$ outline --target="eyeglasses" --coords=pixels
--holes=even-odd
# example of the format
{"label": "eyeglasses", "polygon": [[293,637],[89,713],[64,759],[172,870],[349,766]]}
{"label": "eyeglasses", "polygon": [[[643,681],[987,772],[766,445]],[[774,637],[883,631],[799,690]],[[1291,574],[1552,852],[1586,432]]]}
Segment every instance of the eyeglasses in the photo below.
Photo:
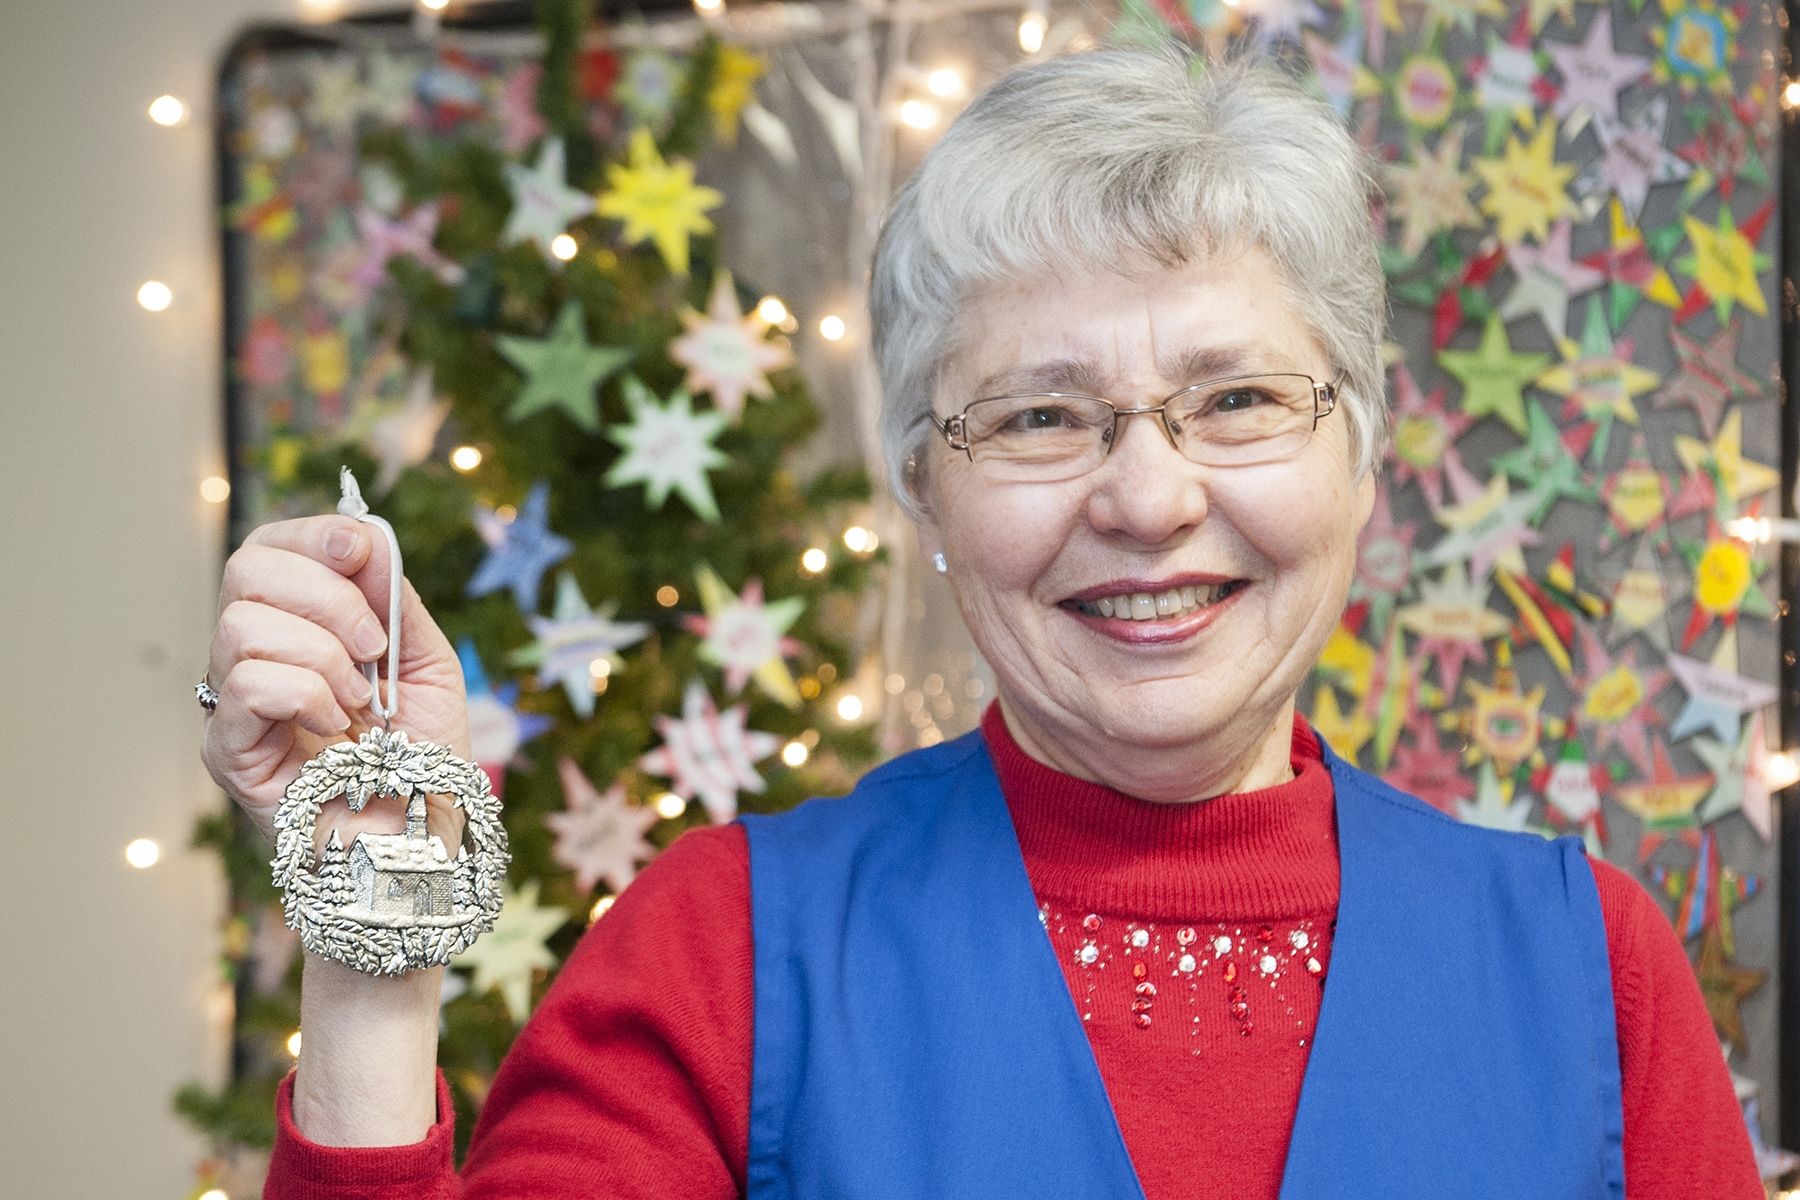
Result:
{"label": "eyeglasses", "polygon": [[1229,377],[1189,386],[1151,407],[1121,408],[1099,397],[1065,393],[1035,393],[982,398],[969,403],[962,413],[945,419],[929,416],[951,449],[963,451],[982,473],[994,479],[1023,482],[1059,482],[1091,471],[1105,459],[1116,440],[1120,417],[1155,413],[1170,444],[1189,461],[1208,466],[1248,466],[1277,461],[1295,454],[1308,442],[1320,419],[1336,410],[1338,383],[1319,383],[1306,374],[1277,373]]}

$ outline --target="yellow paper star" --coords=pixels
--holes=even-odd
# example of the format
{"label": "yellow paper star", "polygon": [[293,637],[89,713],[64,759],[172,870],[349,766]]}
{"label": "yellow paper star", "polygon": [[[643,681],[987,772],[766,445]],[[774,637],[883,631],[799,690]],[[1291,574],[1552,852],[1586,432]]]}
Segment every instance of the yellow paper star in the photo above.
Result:
{"label": "yellow paper star", "polygon": [[1337,682],[1359,698],[1367,695],[1371,687],[1376,660],[1376,651],[1340,624],[1333,632],[1319,658],[1318,669],[1337,675]]}
{"label": "yellow paper star", "polygon": [[1677,262],[1677,266],[1689,274],[1713,301],[1717,317],[1722,324],[1729,319],[1734,300],[1759,315],[1767,315],[1766,301],[1758,277],[1758,270],[1769,265],[1769,258],[1757,254],[1754,245],[1736,227],[1728,207],[1721,206],[1716,226],[1707,226],[1688,215],[1682,218],[1694,251]]}
{"label": "yellow paper star", "polygon": [[[1481,202],[1482,211],[1496,220],[1501,241],[1509,243],[1519,242],[1528,234],[1541,243],[1555,218],[1575,212],[1565,188],[1577,169],[1572,165],[1555,162],[1557,127],[1554,120],[1546,120],[1537,125],[1528,143],[1516,135],[1510,136],[1501,158],[1476,158],[1471,165],[1490,189]],[[1532,126],[1528,117],[1524,122],[1528,131]]]}
{"label": "yellow paper star", "polygon": [[1708,462],[1717,467],[1721,485],[1730,501],[1739,502],[1774,488],[1780,483],[1779,471],[1764,464],[1743,457],[1741,413],[1734,409],[1721,424],[1717,436],[1710,442],[1687,436],[1676,436],[1675,441],[1676,454],[1688,472],[1700,472]]}
{"label": "yellow paper star", "polygon": [[727,146],[734,145],[742,112],[754,98],[753,83],[765,72],[766,64],[760,57],[730,45],[722,45],[718,52],[713,80],[706,99],[718,141]]}
{"label": "yellow paper star", "polygon": [[665,163],[649,131],[640,127],[633,132],[628,152],[628,165],[610,164],[607,168],[608,187],[595,203],[598,215],[622,220],[624,240],[633,246],[649,238],[673,272],[685,275],[689,265],[689,235],[712,233],[713,225],[704,214],[724,201],[722,193],[694,182],[694,164],[683,159]]}
{"label": "yellow paper star", "polygon": [[1434,151],[1417,148],[1412,164],[1387,168],[1390,216],[1401,220],[1400,249],[1408,257],[1418,255],[1434,232],[1478,225],[1481,221],[1470,198],[1470,180],[1460,168],[1465,129],[1457,125],[1443,135]]}
{"label": "yellow paper star", "polygon": [[1353,705],[1349,713],[1341,712],[1334,690],[1328,686],[1321,686],[1315,693],[1311,716],[1311,721],[1315,729],[1338,754],[1349,761],[1354,762],[1360,750],[1374,734],[1374,719],[1358,705]]}

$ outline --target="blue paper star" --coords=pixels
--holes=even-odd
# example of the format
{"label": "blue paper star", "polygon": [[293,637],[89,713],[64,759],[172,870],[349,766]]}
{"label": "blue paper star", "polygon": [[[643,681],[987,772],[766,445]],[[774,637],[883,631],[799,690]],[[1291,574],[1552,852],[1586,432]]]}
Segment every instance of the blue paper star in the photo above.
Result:
{"label": "blue paper star", "polygon": [[467,585],[468,597],[484,596],[504,586],[510,587],[521,610],[528,614],[535,613],[543,572],[569,556],[573,548],[570,541],[547,530],[548,482],[540,481],[533,486],[513,521],[507,522],[491,509],[478,508],[476,519],[479,532],[491,550]]}

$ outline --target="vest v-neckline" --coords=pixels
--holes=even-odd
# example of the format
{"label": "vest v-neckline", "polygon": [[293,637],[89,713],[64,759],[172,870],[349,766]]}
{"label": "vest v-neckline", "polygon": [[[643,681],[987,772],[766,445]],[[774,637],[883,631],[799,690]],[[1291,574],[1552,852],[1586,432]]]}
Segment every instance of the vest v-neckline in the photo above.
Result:
{"label": "vest v-neckline", "polygon": [[[1125,1139],[1118,1115],[1068,981],[1056,957],[1056,951],[1041,920],[1038,903],[1004,797],[990,759],[980,792],[990,808],[1009,851],[1013,898],[1008,904],[1007,921],[1029,920],[1038,933],[1037,950],[1031,957],[1038,987],[1052,988],[1063,999],[1054,1006],[1058,1028],[1050,1031],[1050,1037],[1078,1039],[1083,1051],[1077,1056],[1083,1076],[1078,1082],[1105,1111],[1124,1173],[1130,1177],[1131,1200],[1148,1200]],[[1327,1018],[1337,1010],[1333,1004],[1330,979],[1325,981],[1312,1043],[1316,1047],[1322,1035],[1340,1022],[1333,1017],[1328,1027]],[[1323,755],[1326,770],[1332,774],[1334,815],[1340,814],[1344,790],[1335,768],[1334,757],[1327,748]],[[1309,1053],[1303,1073],[1294,1131],[1300,1131],[1299,1112],[1305,1111],[1306,1092],[1314,1074],[1315,1054]],[[1351,874],[1346,871],[1340,879],[1337,913],[1337,925],[1342,928],[1346,901],[1352,899]],[[1282,1196],[1286,1194],[1286,1164],[1293,1159],[1294,1138],[1291,1134],[1284,1157]],[[1333,970],[1338,969],[1341,943],[1334,938]]]}

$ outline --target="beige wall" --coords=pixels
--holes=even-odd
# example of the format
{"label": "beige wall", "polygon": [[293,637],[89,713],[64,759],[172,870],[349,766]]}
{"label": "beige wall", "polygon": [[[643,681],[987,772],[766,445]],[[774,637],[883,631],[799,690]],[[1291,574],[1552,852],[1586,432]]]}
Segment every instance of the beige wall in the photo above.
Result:
{"label": "beige wall", "polygon": [[[34,1200],[187,1197],[203,1144],[169,1108],[170,1093],[189,1077],[218,1081],[224,1068],[224,1013],[209,1017],[223,890],[215,857],[184,848],[196,815],[223,802],[196,757],[202,715],[190,690],[203,668],[218,585],[223,510],[199,499],[199,481],[222,470],[209,94],[217,56],[248,20],[302,15],[300,0],[0,0],[0,680],[0,847],[0,1194]],[[145,119],[145,104],[165,90],[189,100],[195,111],[186,125],[165,131]],[[177,294],[171,310],[150,315],[133,300],[144,279],[162,278]],[[141,835],[162,843],[164,859],[148,871],[126,866],[122,847]]]}

